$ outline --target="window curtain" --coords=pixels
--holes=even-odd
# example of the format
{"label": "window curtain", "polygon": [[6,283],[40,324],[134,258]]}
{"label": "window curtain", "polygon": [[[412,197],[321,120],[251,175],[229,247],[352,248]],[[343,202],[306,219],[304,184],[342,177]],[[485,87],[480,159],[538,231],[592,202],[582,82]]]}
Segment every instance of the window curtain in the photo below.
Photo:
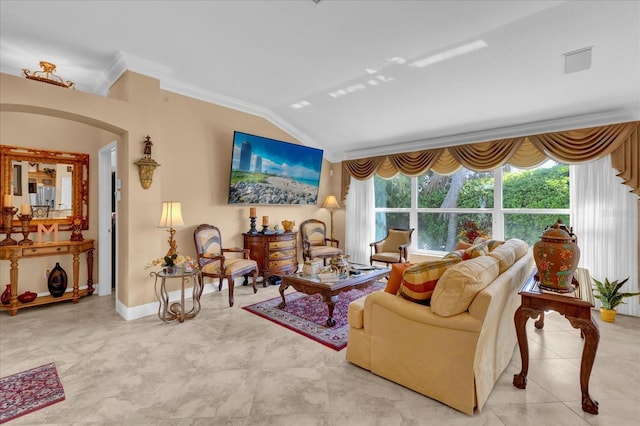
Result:
{"label": "window curtain", "polygon": [[373,178],[363,180],[352,179],[350,185],[348,194],[345,201],[346,209],[345,244],[345,253],[350,256],[349,260],[356,263],[369,264],[369,244],[374,241],[375,231],[375,221],[374,188]]}
{"label": "window curtain", "polygon": [[[576,203],[572,209],[574,213],[571,223],[577,236],[581,253],[580,266],[588,269],[592,277],[602,281],[607,277],[610,281],[621,280],[630,277],[629,281],[623,286],[622,291],[631,292],[638,292],[639,285],[638,256],[638,197],[629,191],[628,187],[621,185],[623,179],[617,176],[612,168],[610,155],[588,163],[573,166],[571,186]],[[640,316],[640,306],[638,297],[625,299],[625,304],[620,305],[617,310],[621,314]],[[596,300],[597,306],[601,303]]]}
{"label": "window curtain", "polygon": [[625,183],[640,193],[640,165],[638,161],[640,121],[594,127],[489,141],[451,147],[343,161],[342,197],[344,200],[351,175],[357,179],[367,179],[377,174],[384,178],[390,178],[400,173],[415,177],[432,169],[439,174],[448,175],[453,173],[463,166],[471,170],[480,171],[492,170],[508,163],[520,168],[533,168],[550,158],[565,164],[575,164],[593,160],[613,153],[613,166],[617,168]]}

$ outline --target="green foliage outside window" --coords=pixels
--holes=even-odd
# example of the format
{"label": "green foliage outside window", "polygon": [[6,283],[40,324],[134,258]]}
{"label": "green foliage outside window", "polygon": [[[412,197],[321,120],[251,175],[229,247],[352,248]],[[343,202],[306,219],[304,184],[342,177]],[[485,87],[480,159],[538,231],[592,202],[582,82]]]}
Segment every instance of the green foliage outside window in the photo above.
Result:
{"label": "green foliage outside window", "polygon": [[[505,166],[503,173],[503,209],[569,209],[569,166],[556,164],[552,167],[521,171]],[[430,172],[417,178],[418,209],[433,209],[448,208],[465,209],[494,208],[494,173],[479,173],[467,170],[461,170],[449,176],[443,176]],[[414,235],[420,249],[451,251],[457,242],[457,237],[465,221],[473,221],[487,234],[492,235],[492,211],[456,212],[418,211],[417,231]],[[559,218],[568,225],[570,216],[546,213],[515,212],[504,211],[504,239],[515,237],[525,240],[531,245],[538,241],[545,227],[551,225]],[[400,208],[409,209],[411,205],[411,178],[403,175],[398,175],[393,179],[385,180],[376,176],[374,183],[377,208]],[[376,212],[376,238],[385,237],[387,227],[409,227],[409,213],[387,212]]]}

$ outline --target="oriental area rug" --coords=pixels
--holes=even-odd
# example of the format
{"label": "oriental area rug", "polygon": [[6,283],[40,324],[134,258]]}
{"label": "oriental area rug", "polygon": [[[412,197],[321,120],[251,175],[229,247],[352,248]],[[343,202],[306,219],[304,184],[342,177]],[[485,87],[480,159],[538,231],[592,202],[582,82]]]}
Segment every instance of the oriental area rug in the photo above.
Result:
{"label": "oriental area rug", "polygon": [[343,350],[347,346],[348,329],[347,314],[349,302],[375,291],[383,289],[387,285],[383,282],[377,282],[364,289],[354,289],[339,294],[334,309],[334,317],[336,324],[332,327],[327,327],[326,323],[328,316],[328,307],[319,294],[309,295],[299,292],[285,293],[286,305],[283,309],[278,307],[282,300],[279,296],[275,298],[244,307],[242,308],[248,311],[307,337],[337,351]]}
{"label": "oriental area rug", "polygon": [[0,424],[7,422],[21,416],[61,401],[65,399],[65,394],[54,363],[50,363],[45,365],[14,374],[0,379]]}

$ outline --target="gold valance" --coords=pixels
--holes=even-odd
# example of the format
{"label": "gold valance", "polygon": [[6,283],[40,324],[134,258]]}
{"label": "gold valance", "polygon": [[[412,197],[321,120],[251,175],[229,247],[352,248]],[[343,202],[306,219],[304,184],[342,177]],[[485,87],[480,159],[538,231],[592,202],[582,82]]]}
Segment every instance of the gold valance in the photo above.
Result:
{"label": "gold valance", "polygon": [[346,191],[351,176],[361,180],[370,178],[376,173],[385,178],[390,178],[400,173],[412,176],[423,174],[431,169],[443,175],[451,174],[461,167],[477,171],[489,171],[508,163],[520,168],[532,168],[544,162],[548,157],[563,164],[574,164],[593,160],[612,153],[612,166],[617,169],[625,184],[631,186],[634,193],[640,194],[640,164],[638,151],[640,122],[635,121],[604,126],[504,139],[450,147],[354,160],[343,161],[342,197],[346,197]]}

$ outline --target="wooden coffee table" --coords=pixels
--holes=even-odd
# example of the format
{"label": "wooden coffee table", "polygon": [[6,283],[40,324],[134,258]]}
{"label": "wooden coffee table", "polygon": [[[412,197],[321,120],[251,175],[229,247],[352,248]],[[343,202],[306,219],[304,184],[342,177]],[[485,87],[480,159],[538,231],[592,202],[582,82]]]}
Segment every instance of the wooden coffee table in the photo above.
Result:
{"label": "wooden coffee table", "polygon": [[361,273],[341,278],[334,282],[325,282],[321,281],[317,274],[307,275],[300,273],[296,273],[282,276],[282,282],[279,288],[282,301],[278,307],[283,308],[287,305],[284,292],[290,286],[300,292],[307,294],[320,294],[328,307],[328,318],[325,324],[329,327],[334,326],[336,322],[333,316],[334,306],[338,299],[338,294],[353,289],[361,289],[367,287],[376,281],[388,275],[391,269],[387,267],[380,267],[376,266],[370,267],[363,265],[352,265],[352,269],[359,271]]}

